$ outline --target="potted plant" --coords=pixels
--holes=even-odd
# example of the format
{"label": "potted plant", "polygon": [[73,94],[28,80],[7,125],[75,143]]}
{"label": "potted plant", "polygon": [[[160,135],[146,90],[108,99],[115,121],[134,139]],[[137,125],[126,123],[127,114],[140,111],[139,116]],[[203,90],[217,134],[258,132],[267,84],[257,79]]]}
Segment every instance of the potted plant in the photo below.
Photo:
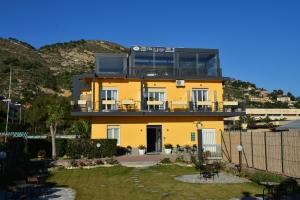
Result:
{"label": "potted plant", "polygon": [[126,148],[126,152],[127,154],[131,154],[132,152],[132,148],[129,144]]}
{"label": "potted plant", "polygon": [[185,144],[185,149],[187,153],[189,153],[191,149],[191,146],[187,144],[186,146]]}
{"label": "potted plant", "polygon": [[41,160],[45,158],[46,156],[46,151],[44,150],[39,150],[37,155],[39,160]]}
{"label": "potted plant", "polygon": [[164,150],[166,154],[171,154],[172,152],[173,147],[172,144],[164,144],[164,148],[166,148]]}
{"label": "potted plant", "polygon": [[139,145],[138,147],[139,151],[139,155],[144,155],[145,154],[146,146],[142,145]]}

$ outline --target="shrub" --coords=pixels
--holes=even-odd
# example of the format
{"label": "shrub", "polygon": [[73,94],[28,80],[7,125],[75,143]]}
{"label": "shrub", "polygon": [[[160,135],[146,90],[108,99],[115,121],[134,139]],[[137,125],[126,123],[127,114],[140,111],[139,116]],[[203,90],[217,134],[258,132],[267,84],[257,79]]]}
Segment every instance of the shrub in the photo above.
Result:
{"label": "shrub", "polygon": [[46,155],[46,151],[45,150],[42,150],[38,151],[38,155],[37,153],[38,158],[44,159]]}
{"label": "shrub", "polygon": [[172,144],[164,144],[165,149],[173,149],[173,148]]}
{"label": "shrub", "polygon": [[100,150],[101,157],[112,157],[112,156],[117,154],[117,140],[115,139],[100,139],[99,141],[101,145]]}
{"label": "shrub", "polygon": [[109,158],[105,160],[106,163],[112,165],[116,165],[120,163],[115,159],[111,158],[110,158]]}
{"label": "shrub", "polygon": [[141,150],[146,149],[146,146],[142,145],[139,145],[138,148],[139,149]]}
{"label": "shrub", "polygon": [[118,156],[125,155],[127,152],[127,148],[119,146],[117,146],[117,151],[116,155]]}
{"label": "shrub", "polygon": [[251,181],[259,184],[259,183],[268,181],[275,182],[279,182],[283,180],[283,177],[278,175],[266,172],[260,171],[256,171],[256,172],[251,175],[250,174],[250,179]]}
{"label": "shrub", "polygon": [[59,138],[57,139],[56,140],[56,152],[58,157],[63,157],[66,153],[66,148],[68,139],[67,141],[67,139]]}
{"label": "shrub", "polygon": [[185,162],[184,157],[185,156],[181,155],[177,157],[176,156],[175,162],[181,162],[181,163]]}
{"label": "shrub", "polygon": [[44,139],[28,139],[27,142],[27,151],[30,158],[36,158],[38,156],[38,152],[41,150],[44,150],[46,152],[45,157],[46,158],[52,157],[51,156],[52,152],[52,148],[50,140]]}
{"label": "shrub", "polygon": [[102,160],[98,159],[100,160],[95,160],[95,164],[98,165],[103,165],[104,164]]}
{"label": "shrub", "polygon": [[77,167],[78,166],[78,162],[77,164],[76,160],[72,159],[70,163],[71,166],[73,167]]}
{"label": "shrub", "polygon": [[164,164],[168,164],[172,163],[170,159],[171,158],[165,158],[161,160],[160,163]]}
{"label": "shrub", "polygon": [[188,152],[191,150],[191,146],[189,145],[185,145],[185,147],[184,147],[187,153]]}
{"label": "shrub", "polygon": [[[67,142],[66,155],[70,157],[75,159],[77,158],[81,158],[81,156],[88,158],[110,157],[117,154],[117,140],[115,139],[102,139],[98,140],[82,139],[77,139],[75,140],[70,140]],[[100,148],[97,147],[97,143],[100,143]]]}

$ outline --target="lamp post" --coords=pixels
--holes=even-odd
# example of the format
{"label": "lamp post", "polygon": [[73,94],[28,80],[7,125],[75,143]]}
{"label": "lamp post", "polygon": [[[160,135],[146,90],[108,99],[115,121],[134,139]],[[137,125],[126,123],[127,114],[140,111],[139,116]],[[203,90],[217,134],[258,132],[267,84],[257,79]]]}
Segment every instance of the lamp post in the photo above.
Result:
{"label": "lamp post", "polygon": [[198,157],[199,161],[201,160],[202,162],[203,158],[203,148],[202,133],[202,123],[199,121],[197,121],[196,124],[197,130],[198,146]]}
{"label": "lamp post", "polygon": [[238,147],[236,147],[239,154],[239,172],[241,172],[242,166],[242,155],[243,147],[240,143],[239,145],[236,146]]}
{"label": "lamp post", "polygon": [[22,111],[22,104],[18,103],[15,103],[15,106],[19,106],[19,124],[21,124],[22,114],[21,115]]}
{"label": "lamp post", "polygon": [[[100,142],[99,141],[96,145],[97,151],[99,151],[101,146]],[[96,154],[94,154],[94,159],[96,156]],[[96,152],[95,151],[95,153],[96,153]]]}

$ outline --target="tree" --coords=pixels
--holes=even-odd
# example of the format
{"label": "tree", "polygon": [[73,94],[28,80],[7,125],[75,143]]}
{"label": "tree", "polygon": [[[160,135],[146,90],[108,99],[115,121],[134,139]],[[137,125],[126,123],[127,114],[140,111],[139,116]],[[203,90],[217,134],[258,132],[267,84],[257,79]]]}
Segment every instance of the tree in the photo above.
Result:
{"label": "tree", "polygon": [[47,122],[46,120],[47,125],[50,129],[51,138],[52,150],[52,159],[56,159],[56,146],[55,142],[57,130],[58,125],[62,122],[64,118],[66,113],[68,110],[66,106],[63,101],[59,102],[55,101],[54,103],[47,106]]}
{"label": "tree", "polygon": [[288,98],[289,96],[291,101],[295,101],[296,98],[295,97],[291,92],[288,92],[287,94]]}
{"label": "tree", "polygon": [[70,128],[69,131],[70,134],[80,134],[80,137],[83,138],[88,138],[90,137],[91,125],[90,121],[86,120],[78,120],[72,123]]}

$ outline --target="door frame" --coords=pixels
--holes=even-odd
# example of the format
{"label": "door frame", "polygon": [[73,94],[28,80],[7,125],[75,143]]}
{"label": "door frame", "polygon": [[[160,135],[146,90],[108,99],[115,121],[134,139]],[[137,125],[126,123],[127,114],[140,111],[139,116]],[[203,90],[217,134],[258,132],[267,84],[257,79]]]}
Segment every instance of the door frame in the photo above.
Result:
{"label": "door frame", "polygon": [[[147,151],[148,149],[148,128],[151,128],[156,129],[155,134],[155,138],[156,136],[154,147],[155,145],[155,151],[153,151],[151,152],[158,153],[162,152],[162,125],[146,125],[146,137]],[[160,128],[160,137],[158,137],[158,131]],[[160,142],[160,144],[158,144],[156,143]],[[160,138],[160,141],[157,140]],[[157,146],[158,145],[160,146]]]}

